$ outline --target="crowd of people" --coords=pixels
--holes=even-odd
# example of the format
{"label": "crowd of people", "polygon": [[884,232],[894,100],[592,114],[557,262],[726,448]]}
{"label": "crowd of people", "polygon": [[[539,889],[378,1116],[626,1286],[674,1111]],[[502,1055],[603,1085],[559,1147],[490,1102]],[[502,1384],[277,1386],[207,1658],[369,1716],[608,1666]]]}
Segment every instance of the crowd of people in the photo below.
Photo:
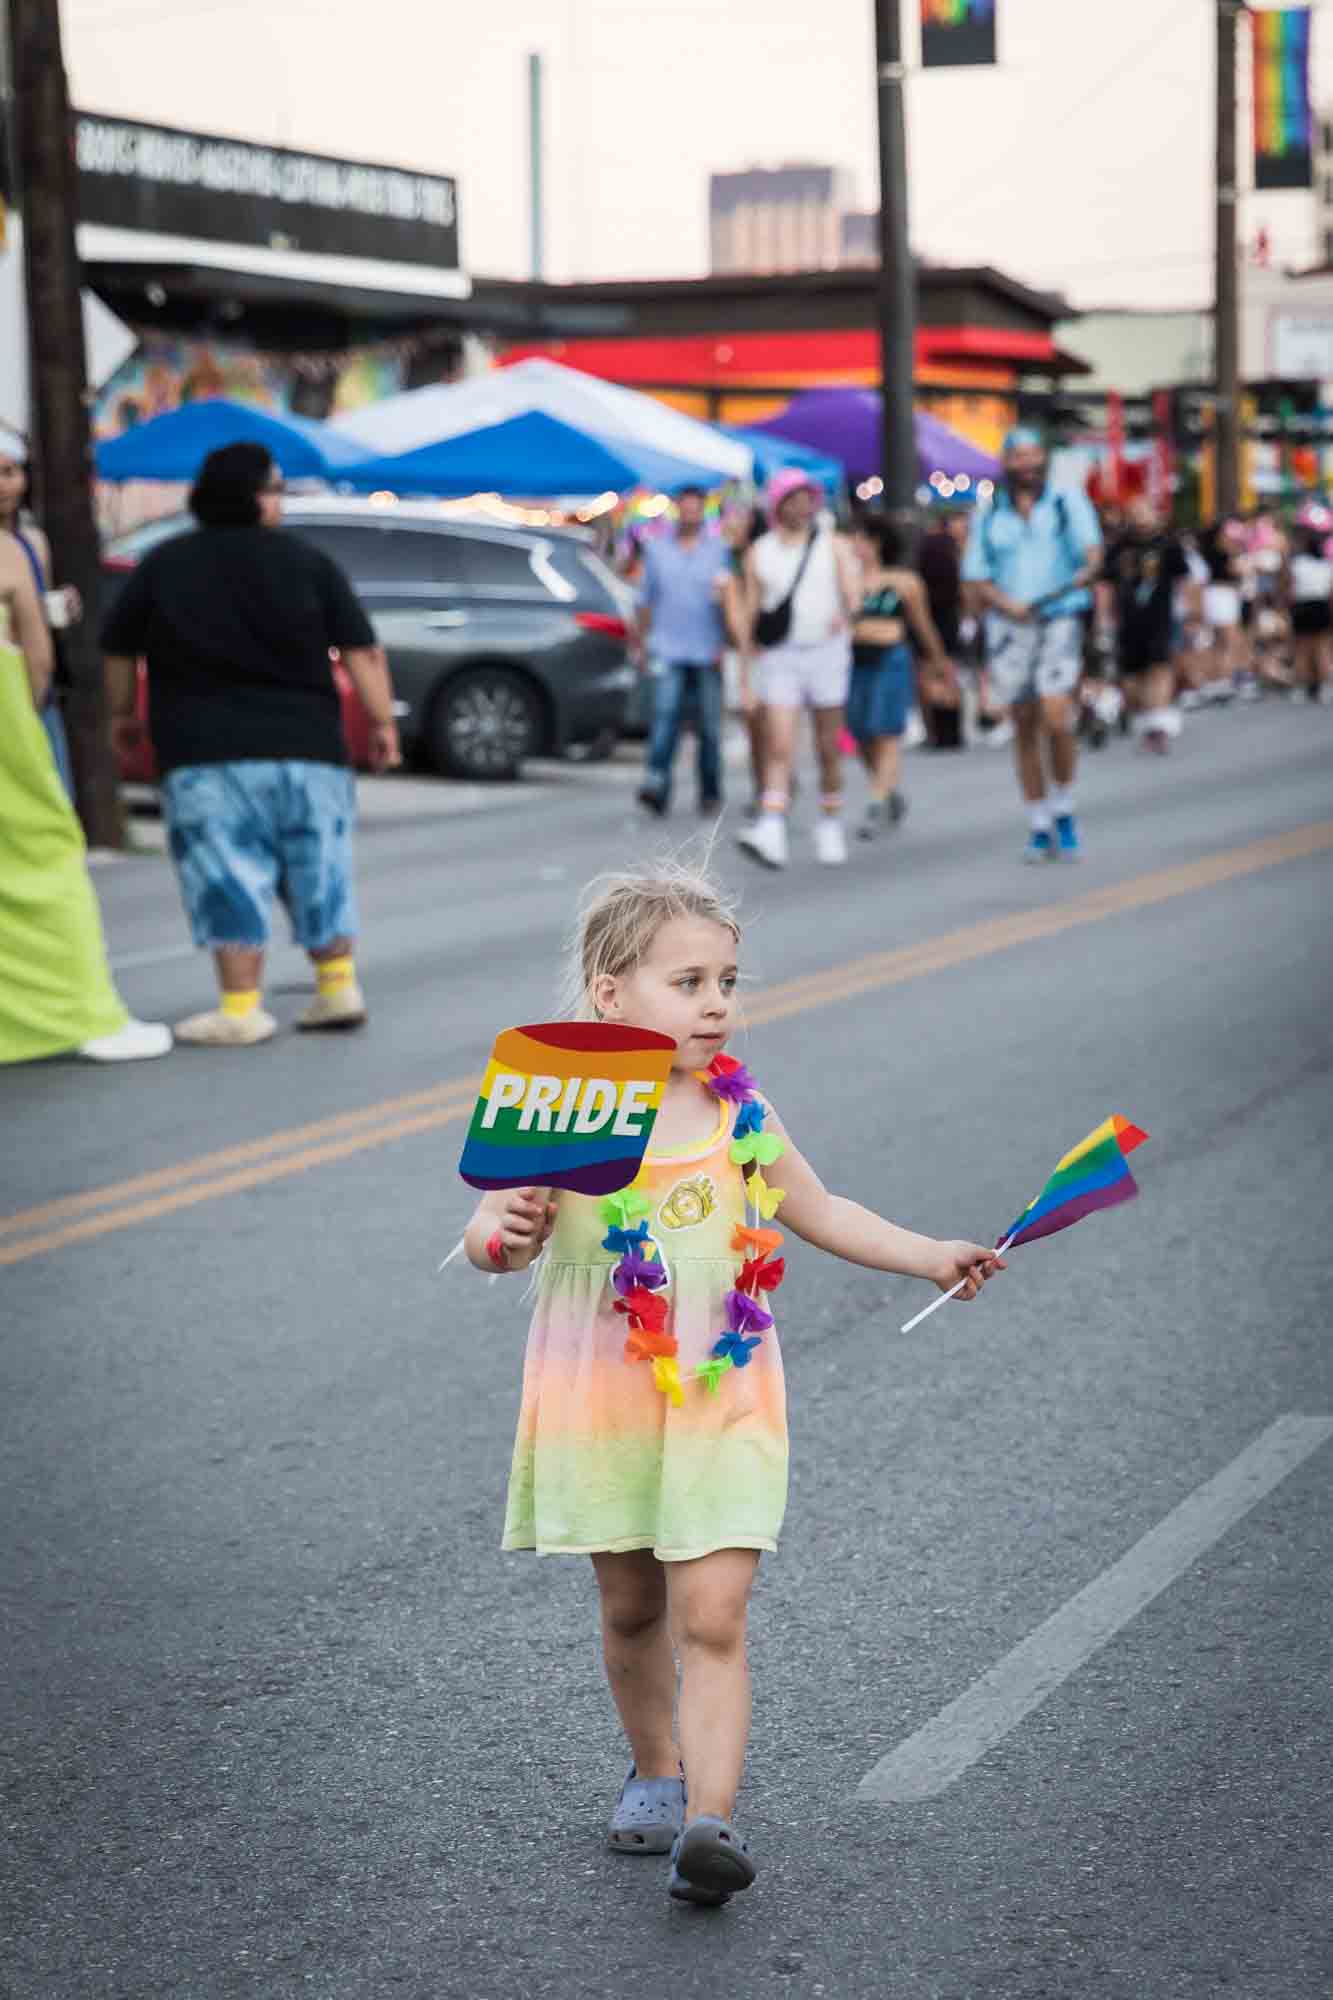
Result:
{"label": "crowd of people", "polygon": [[[1076,792],[1080,746],[1101,747],[1119,727],[1155,756],[1167,754],[1190,708],[1273,693],[1327,704],[1333,697],[1333,512],[1309,505],[1288,526],[1268,517],[1179,533],[1144,499],[1098,514],[1083,491],[1052,483],[1041,437],[1019,428],[1004,441],[1004,474],[991,505],[934,517],[918,541],[911,524],[868,512],[840,525],[822,488],[800,469],[778,473],[759,512],[728,515],[714,533],[702,489],[680,490],[671,527],[636,551],[639,659],[653,667],[654,714],[639,801],[653,815],[668,814],[682,729],[695,728],[699,809],[722,811],[727,690],[748,734],[752,795],[738,843],[752,860],[784,868],[803,714],[808,715],[819,784],[811,838],[820,865],[845,866],[844,775],[853,754],[867,773],[858,839],[880,841],[908,812],[901,753],[906,740],[953,752],[975,742],[1012,745],[1029,861],[1076,859],[1082,851]],[[114,736],[122,750],[139,731],[136,661],[146,658],[168,841],[194,939],[216,962],[217,1003],[176,1026],[178,1041],[251,1047],[276,1033],[261,985],[274,901],[282,902],[317,983],[302,1029],[356,1028],[367,1018],[354,960],[356,921],[351,848],[355,803],[328,656],[336,647],[368,710],[377,769],[400,761],[386,659],[345,577],[299,538],[280,535],[282,478],[263,447],[237,444],[211,455],[190,497],[198,528],[155,549],[130,578],[102,632]],[[60,630],[83,613],[75,592],[53,586],[51,550],[25,508],[28,469],[21,440],[0,435],[0,782],[8,854],[0,878],[0,944],[22,973],[0,983],[0,1062],[71,1050],[101,1061],[163,1054],[172,1042],[165,1027],[133,1021],[114,990],[86,868],[60,711]]]}
{"label": "crowd of people", "polygon": [[753,797],[738,842],[750,857],[774,869],[787,865],[799,715],[808,710],[820,788],[811,834],[816,861],[836,867],[849,859],[842,812],[845,755],[858,754],[868,774],[868,799],[856,834],[870,841],[893,829],[908,811],[899,752],[905,740],[954,751],[973,743],[1012,747],[1027,826],[1025,860],[1077,859],[1083,847],[1075,796],[1080,745],[1100,750],[1115,732],[1132,735],[1146,755],[1166,756],[1192,708],[1273,694],[1326,703],[1333,699],[1333,512],[1311,503],[1287,526],[1268,516],[1178,531],[1147,497],[1097,511],[1082,490],[1052,483],[1042,438],[1022,427],[1004,441],[1004,476],[990,505],[934,515],[909,560],[905,525],[871,512],[839,524],[818,484],[794,469],[775,476],[760,514],[724,517],[721,535],[709,533],[700,489],[679,493],[674,528],[634,553],[641,664],[654,675],[655,712],[640,803],[659,815],[671,808],[672,773],[683,726],[692,721],[698,740],[700,809],[714,815],[722,805],[722,738],[728,679],[749,737]]}

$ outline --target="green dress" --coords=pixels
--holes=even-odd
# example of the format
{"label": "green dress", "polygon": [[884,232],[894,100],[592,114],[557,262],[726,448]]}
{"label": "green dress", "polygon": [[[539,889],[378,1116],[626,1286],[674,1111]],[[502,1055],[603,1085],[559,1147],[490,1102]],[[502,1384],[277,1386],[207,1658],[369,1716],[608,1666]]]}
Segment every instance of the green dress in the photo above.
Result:
{"label": "green dress", "polygon": [[782,1360],[775,1327],[711,1394],[693,1377],[726,1326],[725,1302],[742,1261],[734,1233],[750,1220],[742,1171],[729,1157],[736,1108],[722,1103],[712,1135],[697,1147],[648,1152],[634,1187],[648,1199],[648,1223],[671,1277],[667,1296],[685,1389],[679,1406],[658,1390],[648,1363],[626,1359],[627,1320],[616,1312],[612,1273],[617,1258],[604,1244],[608,1228],[596,1199],[560,1193],[555,1226],[539,1270],[502,1547],[566,1555],[650,1549],[662,1561],[694,1559],[721,1548],[776,1549],[788,1490],[788,1440]]}
{"label": "green dress", "polygon": [[7,615],[0,610],[0,1064],[25,1061],[74,1049],[84,1042],[118,1032],[129,1016],[113,985],[107,962],[99,909],[87,871],[85,845],[79,822],[60,782],[47,735],[33,703],[22,652],[10,641]]}

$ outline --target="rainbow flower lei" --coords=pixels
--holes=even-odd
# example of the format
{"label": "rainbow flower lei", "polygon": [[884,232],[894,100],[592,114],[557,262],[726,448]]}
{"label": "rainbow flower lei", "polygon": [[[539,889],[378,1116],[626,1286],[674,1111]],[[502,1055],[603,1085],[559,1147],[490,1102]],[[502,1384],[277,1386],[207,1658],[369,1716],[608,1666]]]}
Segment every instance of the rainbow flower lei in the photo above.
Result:
{"label": "rainbow flower lei", "polygon": [[[785,1276],[785,1260],[774,1256],[784,1240],[779,1232],[768,1227],[786,1192],[769,1186],[762,1172],[785,1152],[785,1141],[763,1130],[766,1112],[751,1074],[737,1059],[718,1053],[700,1079],[718,1100],[738,1106],[729,1157],[744,1170],[746,1190],[746,1224],[735,1231],[731,1247],[743,1257],[736,1283],[723,1300],[726,1320],[708,1359],[696,1365],[692,1379],[716,1395],[723,1376],[732,1369],[746,1367],[773,1321],[760,1296],[775,1291]],[[684,1405],[686,1385],[680,1371],[677,1340],[668,1327],[670,1275],[665,1258],[645,1219],[652,1205],[635,1184],[602,1200],[599,1213],[609,1229],[602,1248],[620,1256],[611,1273],[615,1310],[627,1319],[626,1362],[650,1362],[656,1387],[676,1408]]]}

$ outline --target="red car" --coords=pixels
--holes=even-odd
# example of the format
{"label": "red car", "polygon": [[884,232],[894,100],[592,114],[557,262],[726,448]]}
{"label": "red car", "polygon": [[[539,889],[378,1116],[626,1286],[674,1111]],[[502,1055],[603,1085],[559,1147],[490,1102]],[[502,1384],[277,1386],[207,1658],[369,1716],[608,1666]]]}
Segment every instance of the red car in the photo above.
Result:
{"label": "red car", "polygon": [[[370,769],[370,720],[351,679],[335,653],[330,653],[331,669],[340,699],[343,732],[351,762],[358,771]],[[138,661],[136,711],[144,732],[138,748],[119,756],[119,776],[123,783],[157,784],[159,774],[149,729],[148,673],[144,660]],[[103,603],[108,603],[117,579],[134,569],[138,563],[160,540],[167,539],[156,522],[120,540],[102,556],[101,567],[105,587]],[[178,517],[171,522],[170,533],[181,531]]]}

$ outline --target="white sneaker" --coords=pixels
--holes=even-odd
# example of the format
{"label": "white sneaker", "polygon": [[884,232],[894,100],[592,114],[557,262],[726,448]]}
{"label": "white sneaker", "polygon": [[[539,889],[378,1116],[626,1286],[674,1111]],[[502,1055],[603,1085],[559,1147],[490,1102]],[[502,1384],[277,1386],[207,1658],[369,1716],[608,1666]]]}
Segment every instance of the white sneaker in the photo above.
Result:
{"label": "white sneaker", "polygon": [[178,1042],[201,1046],[250,1046],[267,1040],[276,1033],[277,1023],[274,1017],[260,1007],[243,1016],[228,1015],[219,1007],[188,1018],[177,1025],[175,1035]]}
{"label": "white sneaker", "polygon": [[300,1031],[335,1031],[359,1028],[367,1021],[367,1009],[364,995],[358,984],[354,981],[334,993],[316,995],[296,1023]]}
{"label": "white sneaker", "polygon": [[77,1053],[85,1059],[98,1062],[115,1062],[154,1059],[165,1055],[171,1050],[173,1039],[171,1031],[165,1024],[145,1023],[131,1017],[121,1029],[112,1034],[90,1040],[79,1046]]}
{"label": "white sneaker", "polygon": [[1006,718],[987,732],[982,733],[979,738],[980,742],[990,748],[1005,748],[1013,743],[1015,734],[1013,723]]}
{"label": "white sneaker", "polygon": [[788,842],[785,816],[774,813],[765,813],[752,825],[743,829],[737,837],[737,843],[741,849],[766,866],[779,869],[786,866],[788,858]]}
{"label": "white sneaker", "polygon": [[847,862],[848,854],[844,830],[841,818],[833,815],[823,815],[816,822],[814,829],[814,844],[816,860],[822,865],[833,866],[842,865]]}

